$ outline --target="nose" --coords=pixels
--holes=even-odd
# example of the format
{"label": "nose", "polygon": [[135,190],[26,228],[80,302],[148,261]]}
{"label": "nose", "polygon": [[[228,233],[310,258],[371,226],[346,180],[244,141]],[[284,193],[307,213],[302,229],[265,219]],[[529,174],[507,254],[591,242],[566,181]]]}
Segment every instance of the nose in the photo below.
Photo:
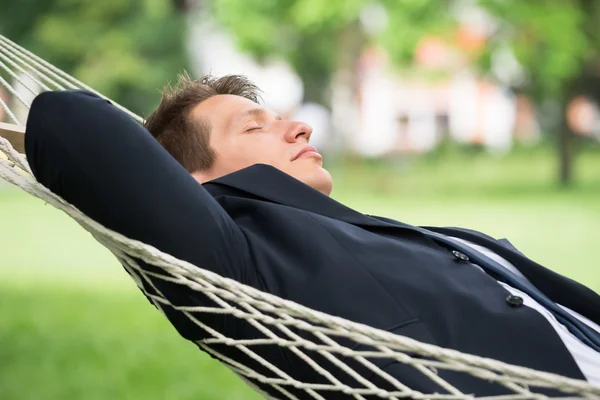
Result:
{"label": "nose", "polygon": [[290,125],[286,131],[285,140],[290,143],[295,143],[302,139],[306,139],[306,143],[308,143],[313,132],[313,128],[309,125],[303,122],[297,121],[290,121]]}

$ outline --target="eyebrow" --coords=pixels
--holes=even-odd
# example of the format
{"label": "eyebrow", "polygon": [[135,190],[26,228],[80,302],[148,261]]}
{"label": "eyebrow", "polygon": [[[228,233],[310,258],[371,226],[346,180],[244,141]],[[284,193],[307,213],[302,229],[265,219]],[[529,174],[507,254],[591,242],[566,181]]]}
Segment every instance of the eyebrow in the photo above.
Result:
{"label": "eyebrow", "polygon": [[[236,117],[236,121],[245,117],[252,116],[261,117],[269,114],[268,112],[261,108],[254,108],[246,111],[240,114]],[[280,115],[275,115],[274,119],[279,120],[283,120],[283,117]]]}

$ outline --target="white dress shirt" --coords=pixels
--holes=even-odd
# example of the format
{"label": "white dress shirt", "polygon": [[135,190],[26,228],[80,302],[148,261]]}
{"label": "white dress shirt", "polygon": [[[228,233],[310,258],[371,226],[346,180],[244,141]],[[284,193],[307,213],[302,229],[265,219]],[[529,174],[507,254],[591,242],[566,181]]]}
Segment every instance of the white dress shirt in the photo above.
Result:
{"label": "white dress shirt", "polygon": [[[547,320],[554,329],[574,359],[583,374],[589,383],[600,387],[600,353],[596,351],[588,346],[575,336],[563,325],[555,318],[553,314],[525,293],[502,282],[499,282],[507,291],[514,295],[521,297],[524,305],[536,310]],[[471,247],[497,262],[517,275],[531,283],[513,264],[486,248],[468,241],[454,237],[452,239],[456,240]],[[557,304],[585,324],[600,333],[600,326],[587,318],[568,308]]]}

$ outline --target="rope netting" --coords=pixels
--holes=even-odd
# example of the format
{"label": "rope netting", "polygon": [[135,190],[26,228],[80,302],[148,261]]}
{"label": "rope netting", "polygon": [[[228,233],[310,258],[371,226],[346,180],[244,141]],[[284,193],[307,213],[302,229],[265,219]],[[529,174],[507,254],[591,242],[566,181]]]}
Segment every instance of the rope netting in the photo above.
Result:
{"label": "rope netting", "polygon": [[[503,386],[507,394],[485,397],[491,399],[543,399],[549,388],[562,394],[558,398],[600,398],[600,389],[582,381],[520,367],[419,342],[409,338],[322,313],[244,285],[163,253],[155,248],[105,228],[37,182],[33,176],[25,158],[14,149],[8,140],[0,137],[0,177],[61,210],[77,222],[115,255],[150,301],[164,314],[176,312],[205,333],[204,339],[196,342],[199,347],[225,364],[266,397],[282,399],[314,398],[323,399],[342,395],[357,399],[377,398],[392,399],[410,398],[421,399],[473,399],[473,395],[462,392],[443,376],[462,374]],[[0,35],[0,118],[11,125],[24,126],[28,109],[34,96],[43,91],[73,89],[83,89],[99,94],[91,88],[6,38]],[[421,392],[400,381],[384,370],[391,363],[399,363],[441,389],[445,394]],[[206,321],[208,317],[216,315],[243,321],[253,328],[253,337],[236,338],[227,336]],[[210,306],[180,305],[162,293],[164,283],[204,295],[210,302]],[[304,367],[297,370],[284,369],[275,365],[262,349],[266,346],[276,346]],[[117,107],[140,122],[140,117],[113,102]]]}

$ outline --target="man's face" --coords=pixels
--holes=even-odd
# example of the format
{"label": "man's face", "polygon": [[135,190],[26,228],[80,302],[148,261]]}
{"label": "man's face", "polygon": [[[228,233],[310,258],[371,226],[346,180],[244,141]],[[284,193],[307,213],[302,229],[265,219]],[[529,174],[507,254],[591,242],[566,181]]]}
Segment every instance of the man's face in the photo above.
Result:
{"label": "man's face", "polygon": [[310,126],[301,122],[284,120],[261,106],[243,97],[234,95],[217,95],[198,104],[192,111],[192,116],[207,121],[210,125],[210,144],[216,154],[215,163],[210,169],[194,173],[193,176],[202,183],[228,174],[256,164],[268,164],[280,170],[327,195],[332,191],[332,180],[330,174],[323,168],[321,155],[308,145],[312,130]]}

